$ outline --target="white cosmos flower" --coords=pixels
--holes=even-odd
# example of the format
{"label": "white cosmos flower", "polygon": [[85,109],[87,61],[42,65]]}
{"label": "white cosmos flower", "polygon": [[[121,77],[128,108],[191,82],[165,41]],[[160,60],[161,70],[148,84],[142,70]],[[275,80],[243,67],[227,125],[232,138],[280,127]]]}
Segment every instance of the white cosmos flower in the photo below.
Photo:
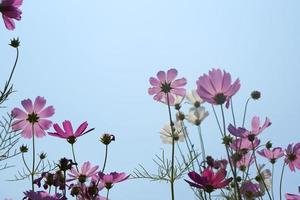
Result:
{"label": "white cosmos flower", "polygon": [[202,107],[196,107],[198,108],[194,107],[190,108],[189,113],[190,114],[186,115],[186,119],[191,123],[195,125],[200,125],[205,118],[209,115],[208,111],[205,111],[205,108],[201,106]]}
{"label": "white cosmos flower", "polygon": [[[160,137],[163,143],[168,144],[172,144],[172,136],[171,127],[169,123],[168,123],[164,125],[164,126],[160,131]],[[175,128],[174,134],[174,138],[175,142],[179,141],[183,142],[185,137],[183,128],[180,122],[175,122],[174,125],[174,130]]]}
{"label": "white cosmos flower", "polygon": [[[264,181],[264,183],[261,181],[259,181],[260,189],[260,191],[264,194],[266,192],[264,184],[265,183],[266,184],[266,188],[269,190],[271,189],[272,183],[272,175],[270,170],[268,169],[263,169],[265,165],[264,164],[259,166],[259,171]],[[257,176],[259,177],[259,175],[257,172]]]}
{"label": "white cosmos flower", "polygon": [[[174,104],[174,106],[178,105],[182,105],[181,104],[183,101],[185,97],[179,96],[180,95],[175,95],[175,98],[173,106]],[[167,99],[166,98],[162,98],[161,101],[166,104],[167,104]]]}
{"label": "white cosmos flower", "polygon": [[191,90],[187,92],[186,98],[191,105],[192,103],[195,107],[199,107],[203,102],[204,104],[204,100],[201,98],[200,97],[197,92],[196,90]]}

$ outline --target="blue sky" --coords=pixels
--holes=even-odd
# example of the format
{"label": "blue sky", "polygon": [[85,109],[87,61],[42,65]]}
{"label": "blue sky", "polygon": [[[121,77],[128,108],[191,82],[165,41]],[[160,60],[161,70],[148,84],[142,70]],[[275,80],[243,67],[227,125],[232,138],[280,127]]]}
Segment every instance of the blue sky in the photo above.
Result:
{"label": "blue sky", "polygon": [[[90,1],[86,2],[77,0],[28,1],[24,0],[22,21],[18,22],[15,32],[6,31],[1,21],[0,28],[0,51],[1,83],[4,83],[14,58],[14,50],[6,46],[11,37],[21,37],[20,60],[14,79],[14,86],[17,91],[6,105],[8,111],[25,98],[35,98],[38,94],[43,96],[57,109],[52,121],[59,122],[69,118],[76,124],[86,120],[97,130],[80,139],[77,147],[78,159],[81,163],[88,159],[95,164],[102,165],[104,149],[97,139],[104,132],[113,132],[117,139],[111,147],[107,170],[131,172],[140,162],[153,172],[157,171],[151,158],[160,153],[160,148],[171,148],[161,143],[158,132],[168,119],[166,107],[153,101],[147,92],[149,86],[148,79],[161,69],[166,70],[171,67],[177,68],[180,75],[188,78],[188,88],[193,89],[198,77],[213,67],[224,69],[241,79],[241,90],[234,99],[237,115],[241,119],[243,105],[250,92],[255,89],[262,91],[262,99],[250,105],[247,124],[254,114],[264,117],[268,116],[274,124],[263,134],[262,139],[270,139],[278,146],[285,146],[289,143],[300,141],[300,131],[298,126],[300,117],[299,70],[300,59],[299,54],[300,46],[299,1],[260,0],[236,1],[209,1],[189,0],[185,1],[169,0]],[[155,183],[144,180],[130,180],[116,186],[111,193],[111,199],[119,199],[123,198],[137,200],[169,199],[169,185],[162,183]],[[20,200],[23,191],[30,187],[29,181],[13,183],[4,181],[13,177],[17,170],[22,168],[19,157],[9,161],[18,165],[14,168],[1,172],[0,198],[10,197]],[[204,139],[209,153],[216,156],[225,155],[219,137],[210,106],[206,105],[211,114],[203,124]],[[38,141],[38,151],[46,151],[52,160],[65,156],[71,157],[70,148],[65,142],[55,138],[46,137]],[[296,193],[300,177],[299,172],[293,174],[287,170],[284,191]],[[192,194],[186,183],[180,180],[176,186],[176,199],[192,199]],[[19,143],[32,144],[27,139]],[[195,136],[196,132],[191,126],[191,134]]]}

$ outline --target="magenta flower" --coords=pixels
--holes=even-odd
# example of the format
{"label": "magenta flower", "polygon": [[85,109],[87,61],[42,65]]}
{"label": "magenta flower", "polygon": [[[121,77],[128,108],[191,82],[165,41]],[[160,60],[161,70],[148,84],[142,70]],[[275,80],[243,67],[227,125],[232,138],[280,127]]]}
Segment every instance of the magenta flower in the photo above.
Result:
{"label": "magenta flower", "polygon": [[43,191],[39,191],[35,192],[31,190],[30,191],[24,192],[25,197],[23,199],[29,198],[27,199],[30,200],[62,200],[63,198],[61,194],[57,194],[51,195],[47,192]]}
{"label": "magenta flower", "polygon": [[63,130],[57,123],[53,124],[53,128],[54,128],[56,132],[48,132],[49,135],[61,138],[66,139],[70,142],[75,142],[77,137],[79,137],[93,130],[93,129],[86,130],[88,126],[88,124],[87,122],[83,122],[77,129],[74,134],[72,125],[70,121],[66,120],[62,123],[63,125]]}
{"label": "magenta flower", "polygon": [[295,171],[295,167],[296,168],[300,170],[300,143],[298,143],[293,146],[293,144],[289,144],[286,150],[285,151],[285,163],[288,164],[291,171]]}
{"label": "magenta flower", "polygon": [[[154,95],[153,99],[157,101],[159,101],[163,103],[168,103],[168,99],[170,105],[174,105],[175,101],[176,95],[179,96],[184,97],[186,93],[186,90],[182,87],[186,85],[187,82],[185,78],[177,79],[175,81],[175,79],[177,75],[177,70],[175,69],[168,69],[167,73],[163,71],[159,71],[157,74],[157,78],[153,77],[150,78],[149,81],[152,86],[148,90],[149,95]],[[168,97],[169,99],[166,98]]]}
{"label": "magenta flower", "polygon": [[275,163],[277,159],[278,159],[284,155],[284,152],[281,147],[276,147],[271,150],[266,148],[256,152],[258,153],[258,154],[268,159],[269,159],[269,161],[273,164]]}
{"label": "magenta flower", "polygon": [[190,180],[185,180],[190,186],[199,188],[209,193],[213,192],[216,189],[223,188],[227,186],[232,179],[233,178],[226,179],[226,175],[227,173],[225,169],[224,168],[220,168],[216,173],[209,167],[207,168],[206,168],[202,171],[201,175],[193,171],[194,172],[189,172],[188,175],[193,182],[189,181]]}
{"label": "magenta flower", "polygon": [[286,192],[285,198],[286,196],[286,200],[300,200],[300,195],[293,194],[287,193]]}
{"label": "magenta flower", "polygon": [[126,175],[126,174],[122,172],[122,173],[113,172],[109,174],[105,174],[101,172],[99,172],[98,177],[99,175],[98,179],[99,177],[100,182],[104,187],[108,189],[108,190],[112,188],[115,183],[118,183],[123,181],[127,179],[128,177],[129,179],[129,175]]}
{"label": "magenta flower", "polygon": [[220,105],[225,103],[227,101],[226,106],[228,109],[229,105],[229,101],[232,96],[235,95],[240,88],[240,82],[238,78],[232,85],[231,82],[231,75],[225,71],[222,72],[220,69],[212,69],[207,76],[207,74],[200,76],[196,84],[197,84],[197,92],[202,99],[207,102],[216,105]]}
{"label": "magenta flower", "polygon": [[44,108],[46,104],[46,100],[42,97],[39,96],[35,98],[34,105],[30,99],[26,99],[21,102],[22,106],[24,107],[25,111],[24,111],[19,108],[14,108],[12,111],[12,115],[15,120],[13,121],[12,125],[12,129],[13,131],[17,131],[22,130],[21,133],[24,138],[31,138],[33,134],[33,132],[36,137],[41,137],[45,136],[46,132],[44,131],[49,129],[52,123],[51,121],[46,118],[50,117],[54,114],[54,110],[53,106],[49,106],[45,108]]}
{"label": "magenta flower", "polygon": [[14,19],[19,21],[20,19],[21,21],[21,17],[22,11],[18,8],[22,5],[23,1],[24,0],[0,0],[0,11],[2,14],[2,15],[4,22],[5,25],[8,30],[14,30],[15,28],[15,24],[13,20]]}
{"label": "magenta flower", "polygon": [[86,182],[88,178],[92,178],[92,179],[96,177],[97,175],[97,169],[100,167],[96,166],[92,167],[90,162],[86,161],[88,162],[84,162],[84,163],[81,167],[80,172],[77,171],[76,168],[72,167],[72,168],[68,174],[68,175],[72,178],[67,181],[70,181],[78,179],[79,182],[82,183]]}

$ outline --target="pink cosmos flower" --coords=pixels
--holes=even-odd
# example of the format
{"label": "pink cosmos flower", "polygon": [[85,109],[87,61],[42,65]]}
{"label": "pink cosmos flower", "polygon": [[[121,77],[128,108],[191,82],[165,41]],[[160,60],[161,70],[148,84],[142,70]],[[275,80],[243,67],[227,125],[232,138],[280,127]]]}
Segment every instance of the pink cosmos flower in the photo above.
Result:
{"label": "pink cosmos flower", "polygon": [[62,195],[58,194],[51,195],[47,192],[43,191],[39,191],[35,192],[31,190],[30,191],[24,192],[25,197],[24,198],[24,199],[27,198],[30,200],[32,199],[33,200],[61,200],[63,199]]}
{"label": "pink cosmos flower", "polygon": [[269,161],[273,164],[275,163],[277,159],[278,159],[284,155],[284,152],[281,147],[276,147],[271,150],[266,148],[256,152],[258,153],[258,154],[268,159],[269,159]]}
{"label": "pink cosmos flower", "polygon": [[87,182],[85,181],[89,178],[93,178],[92,179],[96,177],[97,175],[97,170],[99,167],[100,166],[96,166],[92,167],[90,162],[88,160],[87,162],[83,162],[85,163],[81,166],[80,172],[77,171],[76,168],[72,167],[72,168],[68,174],[68,175],[72,178],[67,181],[70,181],[78,179],[79,182],[82,183]]}
{"label": "pink cosmos flower", "polygon": [[189,181],[190,180],[185,180],[190,186],[199,188],[209,193],[213,192],[216,189],[223,188],[227,186],[232,179],[233,178],[226,179],[226,175],[227,173],[225,169],[224,168],[220,168],[216,173],[209,167],[207,168],[206,168],[202,171],[201,175],[193,171],[194,172],[189,172],[188,175],[193,182]]}
{"label": "pink cosmos flower", "polygon": [[45,108],[44,108],[46,104],[46,100],[42,97],[39,96],[35,98],[34,105],[30,99],[26,99],[21,102],[22,106],[24,107],[25,111],[24,111],[19,108],[14,108],[12,111],[12,115],[15,120],[13,121],[12,125],[12,129],[13,131],[17,131],[22,130],[21,133],[24,138],[31,138],[33,134],[33,131],[36,137],[41,137],[45,136],[46,132],[44,131],[49,129],[52,123],[51,121],[46,118],[50,117],[54,114],[54,110],[53,106],[49,106]]}
{"label": "pink cosmos flower", "polygon": [[235,140],[230,144],[230,148],[236,151],[237,151],[247,152],[253,150],[253,148],[255,149],[260,144],[260,140],[256,138],[252,142],[250,141],[246,138],[239,138]]}
{"label": "pink cosmos flower", "polygon": [[254,159],[251,153],[246,153],[248,154],[243,155],[241,159],[236,163],[236,165],[240,170],[244,171],[254,163]]}
{"label": "pink cosmos flower", "polygon": [[108,189],[108,190],[112,188],[115,183],[118,183],[123,181],[129,178],[129,175],[126,175],[123,171],[122,173],[112,172],[109,174],[105,174],[101,172],[98,173],[98,174],[100,182],[104,187]]}
{"label": "pink cosmos flower", "polygon": [[250,181],[244,181],[241,185],[240,191],[243,196],[246,200],[249,200],[256,199],[256,197],[258,197],[262,195],[261,191],[260,193],[260,188],[259,184],[253,183]]}
{"label": "pink cosmos flower", "polygon": [[15,28],[15,24],[13,20],[14,19],[19,21],[20,19],[21,21],[21,17],[22,11],[18,8],[22,5],[23,1],[24,0],[0,0],[0,11],[2,14],[3,19],[6,27],[8,30],[14,30]]}
{"label": "pink cosmos flower", "polygon": [[231,75],[225,71],[222,72],[220,69],[212,69],[207,76],[207,74],[200,76],[196,84],[197,84],[197,92],[202,99],[207,102],[216,105],[220,105],[226,102],[226,106],[228,109],[230,98],[234,95],[235,95],[240,88],[240,82],[238,78],[232,85],[231,82]]}
{"label": "pink cosmos flower", "polygon": [[285,163],[288,164],[291,171],[295,171],[295,167],[296,168],[300,170],[300,143],[298,143],[293,146],[293,144],[289,144],[286,150],[285,151]]}
{"label": "pink cosmos flower", "polygon": [[74,134],[72,125],[70,121],[66,120],[62,123],[63,125],[63,130],[57,123],[53,124],[53,128],[54,128],[56,132],[48,132],[49,135],[61,138],[66,139],[69,141],[73,140],[74,142],[76,138],[81,136],[93,130],[94,129],[90,129],[86,131],[87,127],[88,127],[88,123],[87,122],[83,122],[77,129]]}
{"label": "pink cosmos flower", "polygon": [[185,96],[186,92],[186,90],[182,87],[185,86],[187,82],[185,78],[177,79],[175,81],[175,79],[177,75],[177,70],[175,69],[170,69],[166,72],[160,70],[157,74],[157,78],[153,77],[150,78],[149,81],[152,86],[148,90],[149,95],[154,95],[153,99],[157,101],[159,101],[163,103],[167,103],[167,95],[169,98],[169,103],[170,105],[174,105],[176,95],[183,97]]}

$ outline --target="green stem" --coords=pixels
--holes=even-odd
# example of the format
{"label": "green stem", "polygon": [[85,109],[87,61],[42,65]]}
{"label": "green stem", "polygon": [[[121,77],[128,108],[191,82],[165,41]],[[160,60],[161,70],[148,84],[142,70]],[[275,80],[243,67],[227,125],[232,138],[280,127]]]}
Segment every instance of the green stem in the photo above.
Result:
{"label": "green stem", "polygon": [[271,183],[272,197],[273,200],[275,199],[274,196],[274,189],[273,185],[275,184],[273,184],[274,180],[273,182],[274,176],[274,163],[272,163],[272,175],[271,179],[272,177]]}
{"label": "green stem", "polygon": [[104,145],[106,146],[105,151],[105,157],[103,167],[101,172],[104,173],[104,172],[106,165],[108,153],[108,145]]}
{"label": "green stem", "polygon": [[248,104],[251,98],[248,98],[245,105],[244,110],[243,118],[242,127],[244,127],[246,115]]}
{"label": "green stem", "polygon": [[22,159],[25,166],[29,173],[31,173],[31,171],[28,166],[25,160],[24,153],[22,153]]}
{"label": "green stem", "polygon": [[233,103],[232,98],[230,99],[231,105],[231,111],[234,125],[236,128],[236,123],[234,111],[233,107]]}
{"label": "green stem", "polygon": [[285,167],[285,163],[284,161],[281,172],[280,183],[279,190],[280,200],[282,200],[282,186],[284,171]]}
{"label": "green stem", "polygon": [[106,198],[108,200],[109,194],[109,189],[107,189],[107,193]]}
{"label": "green stem", "polygon": [[171,194],[172,200],[176,199],[175,198],[174,191],[174,168],[175,152],[175,146],[174,142],[175,144],[174,137],[174,125],[172,120],[171,109],[170,110],[169,96],[167,92],[166,94],[167,98],[168,110],[170,123],[172,136],[172,152],[171,169],[171,175],[170,180],[171,190]]}
{"label": "green stem", "polygon": [[32,190],[34,193],[34,183],[35,167],[35,137],[34,130],[34,126],[32,123],[32,140],[33,152],[32,156],[33,154],[32,163],[32,169],[31,174],[32,186]]}
{"label": "green stem", "polygon": [[75,166],[78,172],[79,172],[78,164],[76,160],[74,146],[74,144],[71,144],[72,150],[73,159],[75,163]]}

